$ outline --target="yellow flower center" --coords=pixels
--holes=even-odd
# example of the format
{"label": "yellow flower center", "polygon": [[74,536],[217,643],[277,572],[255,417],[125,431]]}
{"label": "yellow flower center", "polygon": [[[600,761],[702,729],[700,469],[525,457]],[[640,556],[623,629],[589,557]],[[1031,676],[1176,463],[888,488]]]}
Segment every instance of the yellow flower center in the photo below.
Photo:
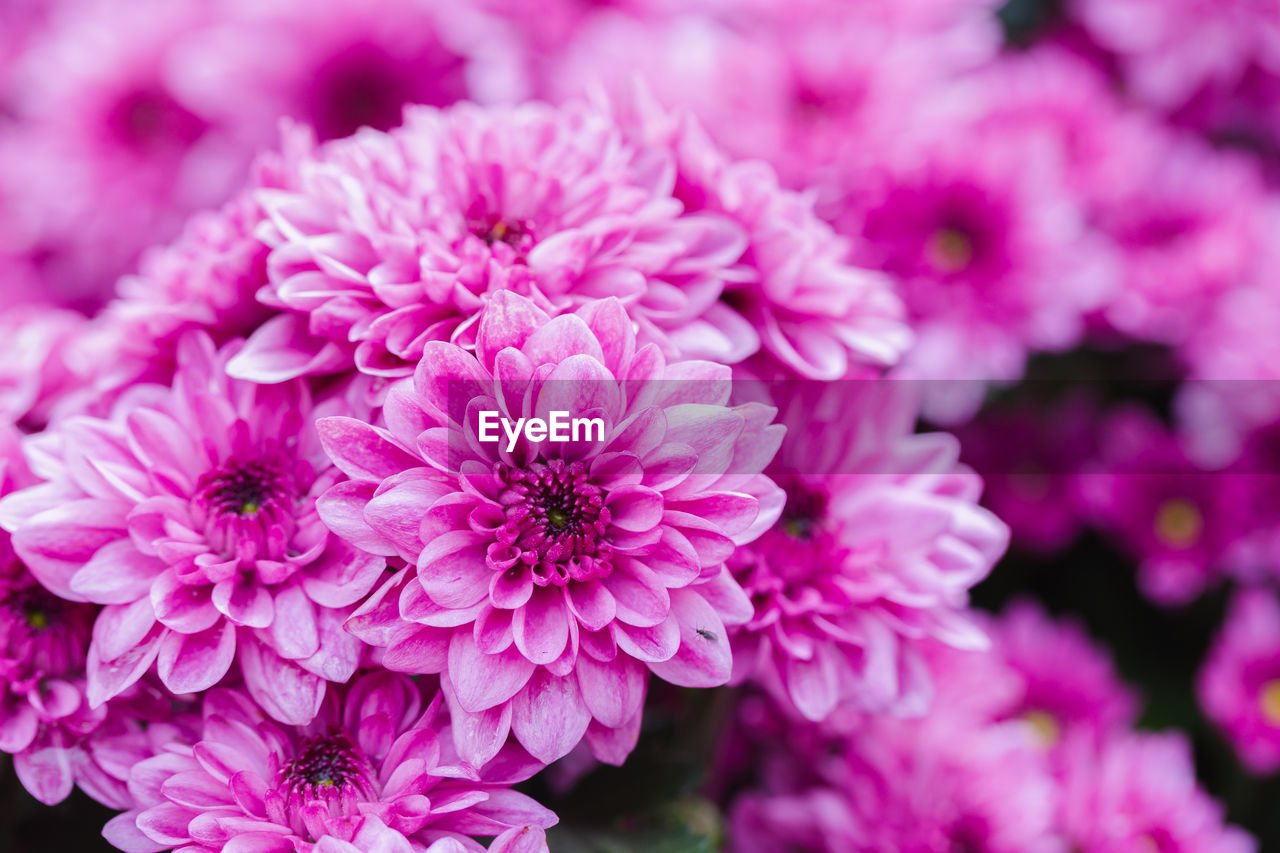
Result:
{"label": "yellow flower center", "polygon": [[1022,715],[1023,720],[1030,724],[1042,745],[1047,748],[1055,745],[1061,736],[1061,729],[1057,719],[1050,713],[1042,710],[1034,709],[1026,712]]}
{"label": "yellow flower center", "polygon": [[1195,504],[1184,498],[1167,499],[1159,508],[1156,517],[1155,528],[1156,534],[1160,541],[1171,547],[1184,548],[1189,547],[1197,541],[1203,530],[1203,516]]}
{"label": "yellow flower center", "polygon": [[927,251],[930,262],[942,272],[958,272],[968,267],[974,258],[974,247],[972,239],[959,229],[944,227],[934,232],[929,241]]}
{"label": "yellow flower center", "polygon": [[1271,725],[1280,726],[1280,679],[1274,679],[1267,682],[1263,687],[1260,694],[1260,705],[1265,718]]}

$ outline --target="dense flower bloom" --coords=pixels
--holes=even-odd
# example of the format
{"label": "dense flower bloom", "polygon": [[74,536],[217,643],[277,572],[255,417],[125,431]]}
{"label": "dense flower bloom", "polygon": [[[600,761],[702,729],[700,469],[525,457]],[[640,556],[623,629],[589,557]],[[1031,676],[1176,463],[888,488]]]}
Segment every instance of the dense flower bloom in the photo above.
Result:
{"label": "dense flower bloom", "polygon": [[750,374],[832,380],[873,372],[874,367],[895,364],[912,340],[903,320],[902,305],[884,276],[846,264],[851,247],[815,215],[810,198],[781,190],[774,171],[758,161],[734,162],[719,152],[699,123],[689,113],[669,112],[657,105],[642,88],[634,88],[628,96],[608,103],[629,136],[647,148],[670,152],[676,170],[674,193],[688,212],[729,217],[746,233],[747,243],[738,274],[727,286],[721,300],[748,321],[758,342],[749,350],[735,351],[733,361],[758,347],[761,352],[748,362]]}
{"label": "dense flower bloom", "polygon": [[1001,709],[1001,715],[1021,718],[1032,724],[1047,745],[1056,746],[1065,737],[1081,731],[1102,737],[1126,729],[1136,721],[1137,703],[1133,692],[1119,680],[1109,656],[1095,644],[1079,624],[1065,620],[1054,622],[1038,605],[1022,600],[1008,607],[1000,617],[984,624],[991,636],[994,650],[1002,664],[1018,676],[1022,686],[1014,705]]}
{"label": "dense flower bloom", "polygon": [[1129,145],[1130,166],[1123,179],[1109,183],[1108,192],[1095,194],[1090,211],[1092,225],[1111,242],[1120,278],[1105,309],[1106,318],[1120,330],[1139,338],[1179,344],[1200,326],[1206,313],[1232,289],[1259,276],[1259,259],[1268,257],[1268,210],[1264,207],[1263,178],[1250,159],[1236,152],[1214,150],[1199,139],[1152,125],[1127,128],[1138,140]]}
{"label": "dense flower bloom", "polygon": [[287,116],[313,128],[322,140],[346,137],[365,127],[386,131],[400,124],[403,106],[411,104],[445,107],[459,101],[513,101],[525,97],[523,51],[515,34],[476,13],[475,3],[449,3],[438,0],[380,0],[375,16],[353,6],[329,5],[321,12],[304,0],[270,0],[266,2],[221,1],[217,18],[188,40],[179,70],[181,90],[204,112],[224,123],[240,126],[260,140],[271,133],[280,117]]}
{"label": "dense flower bloom", "polygon": [[12,186],[20,222],[5,229],[25,236],[20,248],[30,258],[48,291],[62,301],[94,307],[108,294],[111,283],[148,244],[174,236],[186,214],[226,198],[242,178],[256,141],[237,138],[234,130],[201,114],[175,86],[173,68],[183,55],[183,42],[208,21],[214,5],[193,0],[122,2],[118,0],[87,0],[60,5],[16,66],[15,130],[21,157],[6,158],[6,183]]}
{"label": "dense flower bloom", "polygon": [[718,171],[729,168],[711,148],[697,166],[711,172],[705,192],[738,193],[737,208],[721,211],[713,204],[687,205],[673,153],[665,147],[647,147],[628,137],[606,112],[580,103],[557,109],[533,104],[507,109],[412,109],[403,127],[388,134],[367,133],[320,147],[296,164],[297,182],[288,189],[258,193],[271,225],[259,233],[272,247],[261,301],[283,312],[256,332],[232,367],[237,375],[264,382],[349,369],[352,359],[363,373],[393,377],[408,376],[430,340],[473,346],[479,313],[495,292],[508,291],[526,296],[551,315],[609,295],[619,297],[639,326],[643,341],[660,343],[667,355],[739,362],[760,348],[760,337],[745,316],[721,298],[730,282],[764,280],[780,299],[799,296],[790,312],[821,315],[836,304],[835,328],[817,340],[839,360],[891,361],[903,344],[895,303],[879,280],[865,280],[841,264],[842,244],[805,218],[805,204],[750,167],[738,168],[719,186]]}
{"label": "dense flower bloom", "polygon": [[1157,734],[1125,733],[1110,740],[1101,749],[1088,738],[1071,738],[1061,747],[1064,767],[1059,822],[1073,849],[1088,853],[1138,853],[1151,850],[1188,851],[1211,853],[1253,853],[1258,847],[1249,835],[1224,823],[1222,807],[1198,787],[1189,743],[1181,736],[1173,733]]}
{"label": "dense flower bloom", "polygon": [[34,306],[17,306],[0,311],[0,422],[18,424],[27,429],[38,429],[45,425],[62,396],[73,393],[79,382],[73,363],[75,340],[83,334],[88,323],[84,317],[73,312]]}
{"label": "dense flower bloom", "polygon": [[[480,764],[506,741],[508,730],[537,758],[549,762],[568,753],[585,735],[599,758],[619,764],[636,742],[648,671],[680,686],[724,685],[732,668],[726,625],[746,621],[751,605],[723,566],[732,551],[773,522],[781,503],[775,486],[759,473],[778,447],[782,428],[770,425],[772,410],[757,404],[728,407],[728,368],[703,362],[666,363],[656,345],[640,345],[620,301],[611,298],[551,319],[527,299],[499,292],[479,323],[475,355],[445,342],[428,342],[415,375],[388,392],[385,430],[351,419],[327,419],[319,425],[326,449],[351,480],[333,487],[320,501],[321,515],[336,533],[370,551],[406,560],[414,566],[381,589],[348,624],[353,633],[386,650],[381,663],[392,670],[441,673],[462,755]],[[604,428],[565,443],[525,436],[513,444],[479,441],[478,412],[495,411],[510,422],[563,410],[600,419]]]}
{"label": "dense flower bloom", "polygon": [[[13,754],[15,771],[26,789],[44,803],[57,803],[71,792],[79,757],[75,753],[82,738],[99,727],[106,716],[106,708],[91,709],[85,698],[85,653],[97,608],[92,605],[64,601],[40,585],[13,551],[7,532],[0,534],[0,751]],[[0,465],[0,493],[7,493],[33,479],[21,459],[16,436],[6,430],[0,439],[3,443]]]}
{"label": "dense flower bloom", "polygon": [[342,619],[375,582],[386,562],[331,536],[317,516],[314,499],[339,477],[324,455],[311,425],[313,413],[349,411],[341,397],[314,404],[304,383],[260,387],[227,378],[224,367],[238,345],[216,352],[207,337],[193,336],[182,343],[172,390],[140,385],[123,398],[110,418],[73,417],[32,442],[37,475],[49,481],[7,497],[2,510],[16,550],[40,581],[63,598],[106,605],[96,622],[88,659],[89,699],[95,706],[125,690],[155,664],[163,684],[175,694],[197,692],[217,684],[237,657],[251,693],[278,718],[303,724],[315,713],[327,680],[344,681],[356,668],[361,645],[342,630]]}
{"label": "dense flower bloom", "polygon": [[1230,606],[1198,678],[1198,696],[1207,716],[1223,729],[1246,766],[1256,773],[1270,773],[1280,767],[1280,604],[1271,590],[1251,589],[1237,593]]}
{"label": "dense flower bloom", "polygon": [[16,156],[7,159],[0,185],[13,185],[21,218],[11,225],[0,219],[16,257],[30,259],[43,286],[62,301],[95,307],[145,247],[176,236],[186,215],[224,202],[242,182],[254,152],[271,143],[281,116],[304,121],[325,138],[345,136],[366,125],[384,129],[398,124],[406,103],[450,104],[457,100],[514,98],[522,95],[517,43],[475,15],[432,0],[384,0],[376,16],[289,0],[260,3],[187,0],[85,0],[60,5],[16,63],[13,98]]}
{"label": "dense flower bloom", "polygon": [[865,168],[909,123],[912,109],[933,86],[995,55],[999,44],[995,16],[983,14],[980,3],[896,5],[892,8],[874,3],[782,2],[729,3],[713,0],[645,13],[611,4],[583,15],[563,46],[548,56],[545,87],[553,101],[599,87],[623,98],[638,76],[663,104],[692,110],[718,143],[735,156],[763,159],[778,170],[787,186],[816,189],[822,211],[840,203],[832,173],[848,175]]}
{"label": "dense flower bloom", "polygon": [[241,693],[217,687],[205,696],[203,730],[190,742],[177,742],[134,767],[129,784],[138,805],[108,824],[106,837],[127,853],[148,853],[176,847],[190,851],[251,850],[260,853],[310,853],[314,850],[349,851],[342,841],[363,853],[420,850],[441,839],[452,839],[457,845],[431,846],[432,852],[485,851],[468,836],[501,836],[493,850],[521,853],[547,850],[540,829],[555,823],[555,815],[507,787],[531,774],[537,764],[513,755],[485,773],[458,761],[450,749],[447,719],[441,717],[439,696],[427,701],[420,686],[405,676],[381,672],[368,674],[328,694],[319,715],[307,728],[284,728],[265,720],[263,714]]}
{"label": "dense flower bloom", "polygon": [[925,709],[929,695],[929,678],[917,646],[927,637],[965,648],[982,648],[986,640],[966,616],[968,590],[987,574],[1007,545],[1007,528],[977,503],[982,480],[957,461],[959,446],[947,434],[913,434],[919,406],[913,388],[893,381],[851,381],[829,386],[781,387],[777,397],[789,435],[771,471],[787,495],[779,522],[756,542],[734,554],[729,566],[754,603],[755,617],[733,633],[736,682],[751,678],[810,721],[825,719],[842,703],[865,710]]}
{"label": "dense flower bloom", "polygon": [[1047,755],[1038,745],[1033,729],[1017,719],[994,724],[970,714],[959,704],[940,701],[930,715],[916,721],[877,717],[864,719],[851,735],[827,740],[819,751],[800,748],[803,739],[790,731],[773,743],[779,767],[770,766],[761,788],[739,798],[733,806],[730,830],[731,849],[744,853],[779,853],[799,849],[821,853],[896,853],[900,851],[1060,852],[1066,849],[1054,827],[1056,791]]}
{"label": "dense flower bloom", "polygon": [[1059,401],[984,410],[976,419],[957,430],[965,462],[984,477],[983,504],[1010,527],[1013,545],[1039,555],[1050,555],[1070,544],[1085,523],[1077,500],[1073,500],[1077,471],[1095,455],[1098,405],[1086,395],[1071,395]]}
{"label": "dense flower bloom", "polygon": [[1179,107],[1207,85],[1230,86],[1239,82],[1253,63],[1272,72],[1280,71],[1280,25],[1270,4],[1246,0],[1073,0],[1070,6],[1091,35],[1102,46],[1119,55],[1128,87],[1138,96],[1159,107],[1174,108]]}
{"label": "dense flower bloom", "polygon": [[1085,312],[1099,305],[1108,288],[1104,256],[1086,232],[1084,212],[1069,188],[1062,150],[1046,143],[1033,119],[1020,133],[1004,126],[958,130],[953,122],[928,122],[887,154],[863,180],[836,223],[838,230],[855,237],[855,261],[885,271],[897,279],[917,341],[899,369],[904,378],[961,380],[940,385],[927,402],[930,417],[952,420],[972,414],[981,400],[985,382],[1020,379],[1029,351],[1064,349],[1080,340]]}
{"label": "dense flower bloom", "polygon": [[1253,487],[1249,479],[1205,471],[1191,460],[1178,438],[1142,409],[1127,408],[1113,414],[1102,429],[1099,455],[1078,479],[1083,506],[1093,524],[1112,535],[1138,562],[1139,587],[1155,602],[1167,605],[1184,604],[1198,595],[1233,564],[1233,552],[1251,530],[1253,519],[1248,511]]}

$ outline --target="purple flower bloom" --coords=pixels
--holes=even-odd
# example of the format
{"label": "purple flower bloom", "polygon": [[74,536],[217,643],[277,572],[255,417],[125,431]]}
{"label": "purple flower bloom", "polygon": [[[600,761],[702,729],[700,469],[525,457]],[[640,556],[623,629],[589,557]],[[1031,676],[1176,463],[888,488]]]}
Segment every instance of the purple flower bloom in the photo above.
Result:
{"label": "purple flower bloom", "polygon": [[959,447],[951,435],[914,435],[918,407],[911,389],[897,382],[844,382],[816,391],[804,386],[779,403],[791,432],[773,469],[787,496],[779,522],[758,541],[734,554],[729,566],[756,606],[753,620],[734,632],[735,680],[756,679],[780,701],[811,721],[825,719],[840,705],[879,711],[892,708],[923,710],[929,697],[929,679],[917,647],[923,638],[932,638],[964,648],[984,648],[986,640],[966,616],[967,590],[984,577],[1007,545],[1007,528],[977,504],[982,480],[957,461]]}
{"label": "purple flower bloom", "polygon": [[217,684],[237,657],[251,693],[278,719],[305,724],[316,711],[327,680],[344,681],[356,668],[361,645],[342,630],[342,621],[375,582],[386,562],[331,536],[317,515],[314,499],[337,479],[311,428],[313,412],[347,411],[340,397],[314,405],[304,383],[262,387],[227,378],[223,368],[238,346],[216,353],[208,338],[195,336],[183,342],[172,390],[142,385],[131,390],[110,419],[68,418],[56,430],[34,439],[30,452],[45,483],[9,496],[0,506],[16,549],[38,579],[61,597],[106,605],[96,621],[88,658],[89,698],[94,707],[127,689],[154,665],[166,687],[175,694],[198,692]]}
{"label": "purple flower bloom", "polygon": [[1258,847],[1249,835],[1234,827],[1224,825],[1223,808],[1198,787],[1189,743],[1181,735],[1126,733],[1113,738],[1100,748],[1088,737],[1069,738],[1062,746],[1063,772],[1059,821],[1074,850],[1084,853],[1137,853],[1150,850],[1181,850],[1209,853],[1253,853]]}
{"label": "purple flower bloom", "polygon": [[1280,767],[1280,604],[1271,590],[1258,588],[1239,592],[1233,599],[1198,678],[1198,696],[1207,716],[1225,731],[1244,764],[1256,774],[1271,773]]}
{"label": "purple flower bloom", "polygon": [[500,836],[493,850],[529,853],[547,850],[540,829],[556,823],[554,814],[506,787],[529,776],[538,765],[512,753],[482,772],[458,761],[450,749],[447,720],[441,718],[439,695],[427,702],[421,686],[405,676],[382,672],[365,675],[329,693],[317,718],[306,728],[285,728],[268,721],[244,694],[220,688],[205,695],[203,729],[191,743],[178,742],[134,767],[129,783],[138,806],[108,823],[106,837],[126,853],[149,853],[176,847],[189,851],[247,850],[256,853],[306,853],[355,849],[365,853],[423,849],[444,838],[456,843],[429,848],[437,853],[486,849],[468,836]]}
{"label": "purple flower bloom", "polygon": [[[535,757],[548,762],[567,754],[585,735],[600,759],[621,764],[637,738],[648,670],[677,685],[707,687],[726,683],[732,667],[726,626],[748,619],[751,605],[723,566],[735,546],[754,538],[777,517],[776,487],[759,473],[779,445],[781,428],[769,425],[773,410],[759,405],[727,406],[729,369],[700,361],[668,365],[655,345],[640,345],[620,301],[611,298],[551,319],[527,299],[499,291],[479,323],[475,356],[452,343],[428,342],[415,375],[388,392],[385,430],[351,419],[327,419],[318,424],[327,450],[351,481],[334,486],[320,501],[321,515],[336,533],[370,551],[406,560],[413,566],[381,589],[347,625],[370,644],[386,647],[382,665],[407,672],[441,672],[462,756],[479,765],[501,746],[510,730]],[[559,410],[601,419],[604,430],[564,443],[526,436],[515,444],[479,442],[478,416],[488,409],[513,422]]]}

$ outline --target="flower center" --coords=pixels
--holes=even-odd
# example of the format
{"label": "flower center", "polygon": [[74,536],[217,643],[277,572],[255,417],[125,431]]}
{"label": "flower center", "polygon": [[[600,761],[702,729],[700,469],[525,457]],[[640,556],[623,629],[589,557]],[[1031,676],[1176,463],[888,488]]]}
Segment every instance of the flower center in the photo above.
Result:
{"label": "flower center", "polygon": [[468,231],[484,243],[486,247],[500,259],[509,263],[524,264],[536,241],[532,226],[524,220],[510,219],[473,210],[467,215],[466,226]]}
{"label": "flower center", "polygon": [[[345,732],[334,727],[326,735],[304,739],[296,756],[280,768],[275,783],[283,802],[284,813],[273,817],[286,821],[299,835],[317,838],[333,830],[329,822],[358,816],[360,803],[378,799],[374,769]],[[318,802],[323,808],[315,808]]]}
{"label": "flower center", "polygon": [[1198,540],[1203,529],[1203,516],[1195,504],[1185,498],[1173,498],[1162,503],[1157,512],[1155,526],[1156,535],[1162,543],[1170,547],[1183,548],[1190,547]]}
{"label": "flower center", "polygon": [[284,556],[284,549],[294,531],[295,502],[300,490],[292,469],[283,456],[269,455],[260,459],[244,461],[233,460],[201,477],[192,504],[198,516],[202,516],[208,545],[226,556],[244,553],[247,546],[255,558]]}
{"label": "flower center", "polygon": [[136,90],[125,96],[113,108],[108,122],[119,141],[131,148],[144,152],[165,148],[186,149],[204,132],[204,122],[162,90]]}
{"label": "flower center", "polygon": [[[97,608],[91,605],[68,602],[53,595],[28,576],[0,580],[0,657],[22,661],[25,669],[42,675],[59,676],[83,667]],[[0,696],[4,688],[0,684]]]}
{"label": "flower center", "polygon": [[498,532],[498,542],[490,548],[489,561],[493,569],[511,572],[531,571],[535,584],[564,586],[571,580],[587,580],[606,576],[612,572],[612,548],[604,538],[611,516],[604,504],[605,491],[590,483],[586,466],[580,462],[566,464],[560,459],[543,463],[537,461],[520,470],[502,465],[499,474],[506,486],[501,500],[506,520]]}
{"label": "flower center", "polygon": [[1262,688],[1259,701],[1264,717],[1271,725],[1280,727],[1280,679],[1274,679],[1267,682]]}
{"label": "flower center", "polygon": [[950,273],[959,272],[969,267],[973,260],[975,252],[974,242],[970,236],[960,229],[953,227],[942,227],[935,231],[930,238],[926,250],[930,263],[940,271]]}
{"label": "flower center", "polygon": [[826,510],[826,499],[824,495],[799,483],[793,483],[784,486],[787,495],[786,502],[778,523],[782,531],[792,539],[807,541],[812,539],[821,527]]}
{"label": "flower center", "polygon": [[1055,716],[1048,712],[1036,708],[1025,712],[1022,717],[1032,728],[1041,744],[1046,747],[1051,747],[1056,744],[1059,739],[1061,732],[1059,724]]}

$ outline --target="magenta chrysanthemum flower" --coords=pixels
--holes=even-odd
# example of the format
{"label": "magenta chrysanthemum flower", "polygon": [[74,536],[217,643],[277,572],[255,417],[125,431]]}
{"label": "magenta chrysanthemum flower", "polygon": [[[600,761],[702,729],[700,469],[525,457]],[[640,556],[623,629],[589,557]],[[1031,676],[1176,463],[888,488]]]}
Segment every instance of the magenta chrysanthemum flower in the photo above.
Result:
{"label": "magenta chrysanthemum flower", "polygon": [[[20,783],[37,799],[49,805],[63,801],[76,784],[97,801],[119,809],[131,803],[118,774],[115,757],[133,746],[142,734],[138,720],[158,721],[157,715],[137,701],[141,691],[110,707],[90,707],[86,697],[86,654],[98,606],[61,599],[39,584],[13,551],[8,533],[0,533],[0,752],[13,754],[13,765]],[[34,481],[21,459],[16,436],[5,433],[0,452],[0,494]],[[155,735],[174,730],[165,723],[153,726]],[[162,717],[173,716],[167,701]]]}
{"label": "magenta chrysanthemum flower", "polygon": [[22,217],[23,251],[32,258],[47,289],[64,301],[95,307],[107,295],[112,282],[148,244],[172,238],[189,212],[223,201],[242,178],[255,146],[271,136],[272,125],[262,128],[257,139],[237,138],[235,129],[220,124],[185,97],[175,79],[182,64],[184,42],[209,21],[214,5],[191,0],[126,2],[114,0],[61,4],[40,36],[33,40],[14,70],[18,94],[13,103],[19,156],[6,165]]}
{"label": "magenta chrysanthemum flower", "polygon": [[223,370],[236,345],[216,354],[208,338],[196,336],[183,343],[172,390],[149,386],[133,388],[110,419],[68,418],[56,430],[32,441],[31,454],[45,483],[10,496],[0,506],[16,550],[43,584],[66,599],[103,604],[88,657],[89,697],[94,706],[124,691],[155,664],[162,681],[175,694],[197,692],[217,684],[237,657],[250,691],[276,718],[304,723],[316,712],[326,680],[345,681],[357,666],[360,646],[341,626],[352,605],[368,592],[386,563],[330,535],[316,513],[314,499],[339,477],[325,458],[310,424],[316,412],[347,412],[340,398],[314,406],[303,383],[263,388],[227,378]]}
{"label": "magenta chrysanthemum flower", "polygon": [[988,851],[992,853],[1062,853],[1066,848],[1053,824],[1057,794],[1046,753],[1038,747],[1031,729],[1017,720],[992,724],[940,702],[929,716],[915,721],[882,717],[865,719],[849,737],[819,740],[820,749],[797,749],[805,733],[787,730],[780,739],[759,747],[776,754],[760,789],[739,797],[732,807],[729,848],[738,853],[781,853],[799,849],[816,853],[898,853],[902,851]]}
{"label": "magenta chrysanthemum flower", "polygon": [[27,429],[39,429],[47,422],[62,396],[73,392],[78,382],[75,371],[68,361],[77,338],[85,332],[88,322],[83,316],[73,312],[33,305],[8,308],[0,312],[0,423],[18,424]]}
{"label": "magenta chrysanthemum flower", "polygon": [[126,853],[147,853],[173,848],[189,851],[252,851],[256,853],[311,853],[315,850],[350,850],[334,842],[353,844],[363,853],[401,848],[418,851],[443,838],[456,842],[431,851],[485,851],[471,836],[500,836],[492,850],[521,853],[547,850],[540,830],[557,822],[553,814],[507,786],[530,776],[538,765],[514,755],[485,774],[457,760],[450,748],[447,720],[441,719],[439,695],[427,702],[421,686],[405,676],[382,672],[369,674],[329,693],[318,717],[306,728],[284,728],[268,721],[244,695],[218,687],[204,697],[204,728],[193,743],[174,742],[161,754],[135,765],[129,784],[138,806],[109,822],[104,834]]}
{"label": "magenta chrysanthemum flower", "polygon": [[[273,382],[308,372],[349,370],[353,353],[358,369],[377,375],[410,375],[428,340],[473,343],[479,312],[492,292],[520,292],[551,312],[607,295],[622,297],[646,332],[664,339],[714,308],[745,241],[739,229],[723,217],[685,216],[671,193],[671,166],[626,145],[619,130],[604,116],[581,107],[558,111],[537,104],[507,109],[411,110],[403,127],[385,135],[369,134],[323,146],[298,166],[299,180],[292,190],[260,193],[272,227],[262,234],[272,248],[262,301],[285,312],[258,331],[233,366],[240,376]],[[739,319],[729,339],[751,333]]]}
{"label": "magenta chrysanthemum flower", "polygon": [[1253,516],[1247,510],[1253,497],[1250,478],[1202,470],[1188,456],[1178,439],[1141,409],[1125,409],[1114,414],[1102,428],[1100,456],[1078,480],[1085,509],[1093,522],[1118,540],[1139,562],[1138,582],[1145,593],[1158,604],[1175,605],[1192,600],[1233,564],[1233,552],[1252,530]]}
{"label": "magenta chrysanthemum flower", "polygon": [[1180,734],[1125,734],[1112,739],[1100,749],[1090,737],[1069,738],[1062,746],[1063,764],[1059,821],[1073,849],[1086,853],[1139,853],[1150,850],[1191,851],[1207,853],[1254,853],[1257,843],[1245,832],[1224,824],[1223,808],[1197,786],[1190,745]]}
{"label": "magenta chrysanthemum flower", "polygon": [[1280,604],[1271,590],[1252,589],[1238,593],[1232,601],[1198,678],[1198,696],[1207,716],[1224,730],[1244,764],[1256,774],[1271,773],[1280,767]]}
{"label": "magenta chrysanthemum flower", "polygon": [[975,420],[956,430],[963,450],[963,459],[984,477],[983,504],[1011,528],[1013,546],[1041,556],[1055,554],[1071,543],[1084,525],[1083,512],[1073,496],[1077,489],[1075,482],[1078,471],[1094,456],[1099,407],[1088,395],[1072,395],[1053,403],[1022,404],[983,411]]}
{"label": "magenta chrysanthemum flower", "polygon": [[837,220],[838,230],[857,238],[855,261],[886,271],[897,279],[917,341],[900,368],[903,377],[956,380],[927,400],[930,416],[951,419],[971,414],[981,401],[984,382],[1020,379],[1028,352],[1063,348],[1076,343],[1083,330],[1083,315],[1100,303],[1108,288],[1103,255],[1085,230],[1084,212],[1069,187],[1063,151],[1044,142],[1033,118],[1020,130],[940,123],[924,126],[884,158],[856,189],[856,196]]}
{"label": "magenta chrysanthemum flower", "polygon": [[[452,343],[429,342],[413,379],[388,392],[385,430],[346,418],[319,423],[326,449],[352,481],[335,486],[320,501],[321,516],[339,535],[375,553],[403,558],[415,566],[387,585],[348,624],[356,635],[385,649],[382,665],[405,672],[442,672],[461,753],[480,764],[506,740],[509,729],[535,757],[548,762],[567,754],[585,735],[599,758],[619,764],[635,743],[649,671],[680,686],[714,687],[729,680],[731,661],[726,625],[747,620],[751,605],[723,566],[736,545],[754,538],[777,517],[776,487],[759,473],[782,438],[764,405],[727,406],[729,369],[700,361],[667,365],[656,345],[641,346],[620,301],[609,299],[551,320],[527,299],[498,292],[479,324],[475,356]],[[479,441],[478,416],[487,409],[511,422],[559,410],[602,421],[596,432],[562,444],[535,437],[490,443]]]}
{"label": "magenta chrysanthemum flower", "polygon": [[689,213],[729,217],[747,234],[747,244],[738,273],[725,289],[720,308],[729,305],[749,323],[758,342],[750,350],[734,350],[731,362],[760,349],[749,363],[752,373],[833,381],[896,363],[911,341],[900,303],[886,277],[846,264],[851,248],[814,214],[811,198],[783,191],[772,169],[757,161],[735,162],[722,155],[690,113],[666,113],[639,87],[613,105],[630,138],[639,139],[645,148],[671,152],[676,171],[674,193]]}
{"label": "magenta chrysanthemum flower", "polygon": [[984,624],[991,636],[995,653],[1004,665],[1019,677],[1021,688],[1013,705],[999,710],[1002,715],[1020,718],[1032,724],[1047,745],[1056,746],[1064,737],[1081,731],[1103,736],[1127,729],[1137,720],[1137,701],[1132,691],[1121,682],[1107,653],[1098,647],[1079,624],[1072,621],[1054,621],[1037,605],[1023,600],[1008,607],[999,618]]}
{"label": "magenta chrysanthemum flower", "polygon": [[6,537],[0,548],[0,750],[14,755],[14,767],[22,784],[39,800],[51,804],[65,799],[74,784],[74,761],[72,752],[82,738],[100,726],[106,715],[106,708],[91,709],[85,697],[85,654],[97,608],[91,605],[65,601],[53,595],[30,576],[12,552]]}
{"label": "magenta chrysanthemum flower", "polygon": [[1092,0],[1073,0],[1070,6],[1093,40],[1119,55],[1127,86],[1134,94],[1156,106],[1174,109],[1184,104],[1205,87],[1229,88],[1241,81],[1252,65],[1280,73],[1280,24],[1270,3],[1253,0]]}
{"label": "magenta chrysanthemum flower", "polygon": [[1259,260],[1268,258],[1269,223],[1262,176],[1248,157],[1238,152],[1215,150],[1196,137],[1183,136],[1150,122],[1127,129],[1131,138],[1128,173],[1093,198],[1090,212],[1092,225],[1113,244],[1119,280],[1105,309],[1105,317],[1120,330],[1136,337],[1179,345],[1201,326],[1205,315],[1232,290],[1265,274]]}
{"label": "magenta chrysanthemum flower", "polygon": [[522,48],[513,33],[478,14],[474,4],[441,3],[436,0],[380,0],[376,16],[346,5],[326,6],[322,12],[303,0],[277,0],[268,4],[228,3],[213,25],[203,28],[184,47],[182,87],[203,110],[225,122],[268,134],[282,115],[312,127],[322,140],[346,137],[365,127],[386,131],[400,124],[403,106],[411,104],[445,107],[459,101],[514,101],[526,96]]}
{"label": "magenta chrysanthemum flower", "polygon": [[781,702],[812,721],[826,718],[840,705],[878,711],[893,708],[923,710],[929,695],[929,678],[916,646],[927,637],[965,648],[984,648],[983,634],[966,618],[967,591],[987,574],[1007,544],[1007,528],[977,503],[982,480],[956,460],[960,449],[951,435],[914,435],[917,407],[912,390],[896,382],[848,382],[821,389],[803,387],[779,403],[791,432],[773,469],[787,496],[779,522],[757,542],[736,552],[729,566],[756,606],[753,619],[734,633],[735,681],[757,680]]}
{"label": "magenta chrysanthemum flower", "polygon": [[[272,248],[262,301],[283,312],[254,334],[233,367],[237,375],[262,381],[349,369],[353,356],[359,371],[398,378],[410,374],[428,340],[473,345],[479,312],[496,291],[515,291],[551,315],[609,295],[620,298],[639,327],[642,341],[660,343],[666,354],[738,362],[760,349],[760,335],[724,294],[730,282],[762,282],[790,314],[820,318],[798,331],[812,333],[825,361],[891,361],[904,344],[896,303],[881,281],[841,265],[843,246],[810,217],[801,199],[781,192],[769,176],[744,165],[732,169],[710,148],[698,168],[712,170],[701,193],[737,194],[734,208],[682,193],[675,153],[626,135],[605,111],[577,104],[559,110],[532,104],[508,109],[412,110],[403,127],[388,134],[365,134],[321,147],[297,164],[298,179],[289,190],[258,193],[272,226],[260,233]],[[766,338],[790,331],[791,315],[764,318]],[[822,328],[822,315],[833,314],[833,332]]]}

